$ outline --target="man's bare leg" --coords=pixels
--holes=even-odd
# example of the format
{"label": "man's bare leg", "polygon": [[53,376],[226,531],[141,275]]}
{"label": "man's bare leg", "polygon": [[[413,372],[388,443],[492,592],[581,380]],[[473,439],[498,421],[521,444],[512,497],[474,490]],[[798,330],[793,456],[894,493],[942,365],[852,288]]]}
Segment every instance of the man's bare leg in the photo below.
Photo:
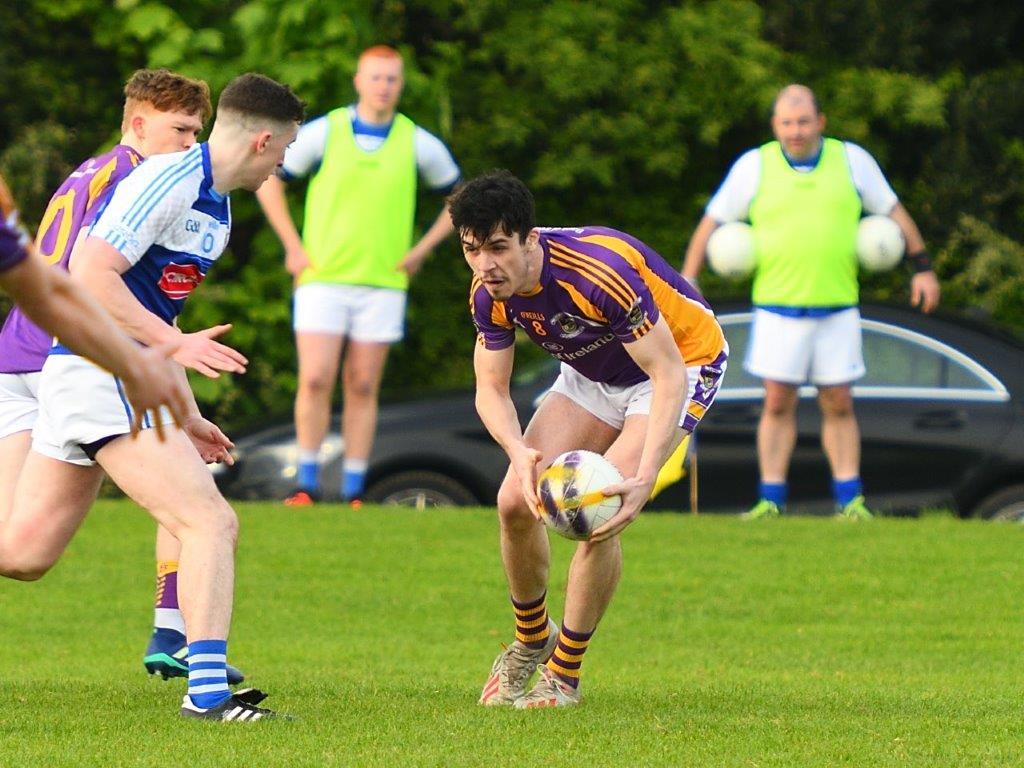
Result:
{"label": "man's bare leg", "polygon": [[23,430],[8,435],[0,439],[0,521],[6,520],[12,510],[15,489],[20,472],[31,447],[31,430]]}
{"label": "man's bare leg", "polygon": [[344,339],[342,335],[314,332],[299,331],[295,333],[298,359],[298,387],[294,409],[294,416],[299,453],[298,482],[299,489],[313,495],[319,494],[319,453],[330,426],[331,403]]}
{"label": "man's bare leg", "polygon": [[186,598],[181,602],[189,640],[211,638],[226,639],[230,625],[233,595],[234,559],[238,522],[234,512],[218,491],[210,473],[188,438],[178,429],[167,430],[166,441],[160,442],[153,430],[145,430],[135,439],[125,436],[115,439],[99,450],[97,460],[110,477],[128,496],[145,509],[180,542],[179,573],[179,594]]}
{"label": "man's bare leg", "polygon": [[[516,641],[496,659],[480,699],[482,705],[511,704],[525,692],[525,685],[537,665],[545,661],[554,649],[557,636],[547,614],[546,597],[550,563],[550,550],[547,531],[523,498],[519,479],[510,466],[499,491],[498,504],[502,557],[516,617]],[[584,449],[602,453],[616,440],[618,432],[560,393],[550,393],[544,399],[524,434],[525,444],[542,452],[539,470],[549,465],[560,454],[570,450]]]}
{"label": "man's bare leg", "polygon": [[363,492],[368,460],[372,450],[376,429],[380,386],[390,346],[386,343],[367,342],[350,340],[345,351],[342,368],[343,409],[342,422],[342,433],[344,441],[344,456],[341,495],[343,499],[359,498]]}
{"label": "man's bare leg", "polygon": [[[579,701],[579,681],[582,662],[591,638],[613,597],[620,579],[622,568],[622,554],[619,535],[600,542],[579,542],[570,565],[563,621],[555,647],[545,666],[545,671],[534,690],[515,705],[523,707],[573,704]],[[636,472],[647,431],[647,415],[636,415],[627,418],[621,433],[604,453],[605,457],[616,466],[624,477],[630,477]],[[673,448],[683,439],[683,429],[677,429]]]}
{"label": "man's bare leg", "polygon": [[26,581],[39,579],[57,562],[83,521],[96,497],[103,475],[99,467],[74,465],[30,451],[23,464],[15,489],[12,509],[7,519],[0,524],[0,573],[8,577]]}

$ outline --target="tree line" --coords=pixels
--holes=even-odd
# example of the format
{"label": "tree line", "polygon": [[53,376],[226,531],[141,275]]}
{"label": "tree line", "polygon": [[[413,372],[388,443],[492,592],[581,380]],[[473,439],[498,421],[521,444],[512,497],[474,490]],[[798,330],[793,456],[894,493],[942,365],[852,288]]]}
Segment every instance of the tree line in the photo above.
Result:
{"label": "tree line", "polygon": [[[37,224],[51,192],[79,161],[117,140],[123,80],[138,66],[164,66],[208,81],[215,96],[232,76],[254,69],[286,82],[306,101],[311,118],[354,99],[350,78],[359,51],[380,41],[400,47],[406,57],[406,88],[401,110],[449,143],[466,177],[496,167],[510,168],[533,188],[542,225],[607,224],[640,236],[677,266],[707,200],[739,153],[770,138],[768,119],[773,95],[794,80],[815,88],[828,119],[828,134],[858,142],[875,155],[926,237],[944,288],[944,308],[980,315],[1024,331],[1024,6],[1002,0],[978,5],[964,0],[921,0],[900,5],[867,0],[704,0],[698,1],[582,0],[336,0],[197,0],[184,4],[139,0],[68,0],[62,4],[23,0],[0,7],[0,67],[0,170],[12,185],[29,223]],[[181,317],[184,328],[234,321],[229,340],[253,361],[245,377],[192,380],[205,411],[233,429],[289,410],[296,385],[290,325],[290,284],[279,248],[251,194],[233,198],[235,225],[230,247]],[[467,384],[471,379],[472,328],[466,311],[468,272],[453,240],[437,250],[411,288],[406,341],[393,352],[384,386],[393,393]],[[905,302],[907,276],[893,273],[864,280],[865,299]],[[708,278],[701,285],[712,301],[747,297],[747,285]],[[425,194],[420,201],[421,225],[428,225],[440,202]],[[297,215],[303,200],[297,184],[291,198]]]}

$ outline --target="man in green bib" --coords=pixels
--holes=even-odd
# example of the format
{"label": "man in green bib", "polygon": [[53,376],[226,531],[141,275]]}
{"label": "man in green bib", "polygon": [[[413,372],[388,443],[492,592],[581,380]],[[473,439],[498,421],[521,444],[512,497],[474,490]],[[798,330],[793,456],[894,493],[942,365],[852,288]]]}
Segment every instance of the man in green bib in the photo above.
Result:
{"label": "man in green bib", "polygon": [[[295,421],[299,452],[296,490],[284,501],[290,505],[310,505],[321,498],[319,450],[329,428],[331,399],[340,363],[344,405],[342,425],[344,456],[340,498],[355,502],[362,494],[376,426],[378,393],[389,346],[402,338],[408,281],[436,245],[453,231],[446,206],[419,242],[412,243],[418,177],[439,194],[448,194],[458,181],[461,173],[445,144],[396,110],[403,85],[402,55],[388,46],[374,46],[361,53],[354,82],[359,101],[304,124],[285,157],[280,179],[273,177],[256,193],[270,223],[285,247],[287,270],[295,277],[294,320],[298,358],[298,391],[295,403]],[[282,180],[310,175],[301,237],[290,215]]]}
{"label": "man in green bib", "polygon": [[777,140],[746,152],[736,161],[710,203],[689,244],[682,272],[693,283],[704,263],[707,240],[720,224],[748,219],[754,230],[756,261],[753,288],[754,319],[744,369],[764,380],[765,400],[757,435],[760,476],[759,500],[745,516],[750,519],[779,516],[787,500],[787,471],[796,439],[796,412],[799,385],[815,384],[822,417],[822,443],[833,474],[832,488],[839,514],[854,519],[870,519],[860,479],[860,435],[853,408],[852,383],[866,372],[862,357],[855,239],[861,214],[887,214],[901,227],[906,243],[906,258],[914,273],[911,284],[911,303],[930,313],[938,304],[940,290],[919,230],[891,188],[874,158],[858,145],[824,137],[825,118],[811,89],[796,84],[785,87],[776,97],[771,125]]}

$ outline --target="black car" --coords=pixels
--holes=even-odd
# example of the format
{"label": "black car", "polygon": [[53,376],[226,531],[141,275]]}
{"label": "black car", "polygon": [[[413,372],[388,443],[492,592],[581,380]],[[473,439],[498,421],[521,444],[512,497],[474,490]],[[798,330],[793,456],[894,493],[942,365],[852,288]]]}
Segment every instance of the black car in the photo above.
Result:
{"label": "black car", "polygon": [[[866,374],[853,388],[862,436],[862,474],[870,506],[896,515],[931,508],[954,508],[961,516],[1024,519],[1024,343],[982,324],[951,316],[927,316],[902,308],[861,306]],[[471,391],[381,406],[378,435],[368,474],[366,501],[418,505],[492,505],[507,465],[506,457],[484,429],[475,412]],[[748,508],[755,499],[758,475],[754,438],[762,400],[760,382],[742,370],[751,316],[748,308],[718,313],[731,347],[729,370],[715,404],[696,433],[700,510],[734,512]],[[236,466],[215,470],[220,485],[228,496],[255,499],[283,499],[294,486],[297,453],[292,423],[279,424],[238,440]],[[827,512],[832,510],[829,470],[820,446],[820,425],[813,387],[801,388],[798,412],[798,437],[790,471],[790,511]],[[558,372],[553,361],[521,374],[511,391],[524,424]],[[340,471],[341,439],[335,431],[324,444],[324,487],[336,487]],[[665,490],[648,506],[653,509],[688,510],[690,483],[685,480]]]}

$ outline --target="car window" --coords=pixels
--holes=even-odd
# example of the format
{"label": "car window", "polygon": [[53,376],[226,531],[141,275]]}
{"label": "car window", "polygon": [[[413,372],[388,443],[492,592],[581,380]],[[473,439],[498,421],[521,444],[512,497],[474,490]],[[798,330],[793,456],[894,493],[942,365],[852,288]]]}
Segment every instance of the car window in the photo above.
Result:
{"label": "car window", "polygon": [[936,395],[1005,400],[1008,396],[1005,386],[989,371],[966,354],[938,340],[909,329],[873,320],[862,320],[863,336],[863,352],[868,373],[856,384],[855,389],[867,393],[900,390],[904,392],[928,390]]}
{"label": "car window", "polygon": [[[855,383],[854,392],[857,397],[928,396],[992,400],[1006,400],[1008,395],[1004,386],[994,375],[966,354],[922,333],[880,321],[862,319],[863,351],[867,374]],[[730,347],[729,366],[721,388],[727,399],[757,396],[761,389],[761,380],[745,371],[743,365],[749,340],[751,313],[727,313],[720,320]],[[801,396],[814,396],[813,388],[801,387]]]}
{"label": "car window", "polygon": [[893,333],[865,330],[863,337],[863,352],[867,373],[858,383],[859,386],[884,386],[919,387],[949,389],[989,389],[988,384],[975,372],[940,351],[928,348],[907,339],[895,337]]}

